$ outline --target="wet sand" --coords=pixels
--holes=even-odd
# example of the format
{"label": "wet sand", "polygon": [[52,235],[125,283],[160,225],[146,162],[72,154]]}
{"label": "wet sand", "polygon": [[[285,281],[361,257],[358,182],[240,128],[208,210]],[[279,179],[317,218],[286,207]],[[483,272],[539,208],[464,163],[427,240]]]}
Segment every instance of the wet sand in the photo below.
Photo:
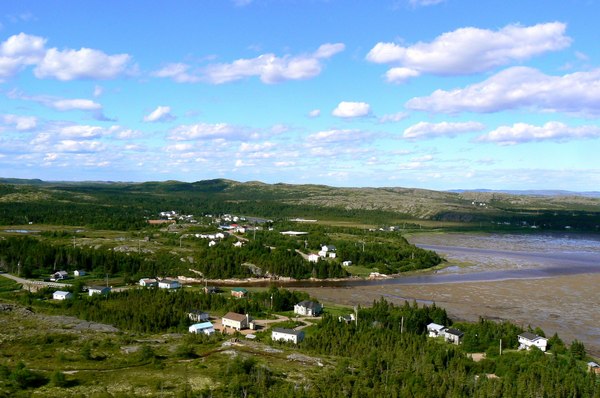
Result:
{"label": "wet sand", "polygon": [[[303,287],[302,289],[327,304],[332,303],[351,305],[368,305],[383,296],[389,301],[400,304],[406,300],[428,303],[434,302],[447,310],[452,319],[459,320],[476,321],[481,317],[494,320],[509,320],[521,326],[541,327],[548,337],[557,332],[566,344],[576,339],[584,343],[588,352],[600,358],[600,291],[600,273],[583,274],[573,275],[559,275],[542,278],[514,279],[494,281],[463,282],[424,284],[388,284],[365,286],[331,287]],[[535,267],[541,264],[532,264],[525,261],[515,264],[502,258],[482,258],[479,252],[475,269],[509,269],[515,267]],[[433,235],[433,242],[425,236],[419,236],[416,240],[420,243],[434,244],[441,238],[448,247],[453,244],[466,246],[468,235],[453,239]],[[600,249],[592,240],[591,246],[581,249],[580,241],[575,244],[577,252],[581,250],[593,255]],[[515,245],[515,252],[533,250],[532,245],[539,251],[540,242],[534,243],[529,242],[521,247]],[[560,253],[572,250],[574,246],[560,246]],[[468,257],[461,256],[453,259],[461,262],[468,261]],[[450,251],[444,255],[452,262],[452,256]],[[470,272],[466,269],[457,270],[456,272]],[[504,240],[500,245],[507,245]]]}

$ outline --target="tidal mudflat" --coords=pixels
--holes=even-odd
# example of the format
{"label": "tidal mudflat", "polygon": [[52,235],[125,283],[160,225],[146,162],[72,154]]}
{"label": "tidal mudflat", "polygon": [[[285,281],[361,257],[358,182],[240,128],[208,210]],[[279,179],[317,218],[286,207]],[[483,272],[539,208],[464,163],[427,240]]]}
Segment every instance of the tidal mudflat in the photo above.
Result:
{"label": "tidal mudflat", "polygon": [[[600,357],[600,316],[598,287],[600,283],[600,236],[552,235],[497,235],[433,234],[410,237],[411,242],[424,247],[433,247],[451,263],[462,264],[438,272],[439,276],[451,274],[462,274],[463,278],[455,278],[450,282],[444,282],[444,277],[433,283],[381,283],[369,285],[334,287],[307,287],[301,288],[326,303],[356,304],[367,305],[383,296],[390,301],[398,303],[408,300],[429,303],[433,302],[445,308],[454,319],[476,321],[480,317],[499,320],[508,320],[523,326],[541,327],[549,336],[556,332],[568,343],[575,339],[582,341],[590,353]],[[501,272],[505,270],[510,277],[491,280],[473,280],[473,276],[488,271]],[[511,272],[521,269],[533,271],[514,277]],[[545,269],[562,270],[555,273],[539,273],[533,272]],[[572,273],[572,267],[583,267]]]}

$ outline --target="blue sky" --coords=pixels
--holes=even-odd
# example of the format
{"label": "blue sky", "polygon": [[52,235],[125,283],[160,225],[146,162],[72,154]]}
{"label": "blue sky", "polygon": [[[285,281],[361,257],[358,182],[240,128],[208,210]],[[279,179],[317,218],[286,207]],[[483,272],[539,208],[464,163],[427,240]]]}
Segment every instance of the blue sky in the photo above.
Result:
{"label": "blue sky", "polygon": [[599,190],[600,182],[600,56],[599,3],[594,0],[532,1],[384,0],[245,0],[175,1],[135,2],[95,1],[4,1],[0,10],[0,176],[52,180],[98,180],[131,181],[169,180],[194,181],[217,178],[274,183],[316,183],[337,186],[401,186],[441,190],[462,188]]}

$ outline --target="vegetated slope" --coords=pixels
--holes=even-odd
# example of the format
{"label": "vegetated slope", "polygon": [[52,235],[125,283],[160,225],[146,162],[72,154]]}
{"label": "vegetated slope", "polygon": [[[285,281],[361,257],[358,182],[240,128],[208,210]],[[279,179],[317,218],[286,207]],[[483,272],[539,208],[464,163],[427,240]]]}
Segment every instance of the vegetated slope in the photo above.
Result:
{"label": "vegetated slope", "polygon": [[[583,229],[592,229],[600,223],[600,198],[582,196],[514,195],[505,193],[472,191],[460,192],[446,192],[407,188],[341,188],[319,185],[267,184],[253,181],[244,183],[223,179],[216,179],[188,183],[176,181],[133,183],[96,182],[66,183],[51,183],[35,180],[29,185],[22,180],[16,184],[0,179],[0,223],[15,224],[26,222],[25,218],[37,222],[58,222],[68,216],[73,222],[87,224],[109,224],[124,220],[132,221],[155,216],[158,211],[173,209],[190,214],[226,212],[269,217],[286,217],[303,216],[364,219],[370,219],[376,222],[393,219],[424,219],[465,222],[510,221],[526,220],[531,225],[547,224],[554,228],[581,224]],[[89,221],[91,212],[99,216]]]}

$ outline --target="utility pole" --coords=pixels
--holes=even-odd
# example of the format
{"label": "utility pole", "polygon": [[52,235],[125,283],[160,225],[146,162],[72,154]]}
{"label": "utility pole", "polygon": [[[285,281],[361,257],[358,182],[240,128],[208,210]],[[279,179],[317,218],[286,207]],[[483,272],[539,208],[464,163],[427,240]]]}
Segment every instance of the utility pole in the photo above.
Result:
{"label": "utility pole", "polygon": [[499,354],[501,357],[502,353],[502,339],[500,339],[499,344]]}
{"label": "utility pole", "polygon": [[401,321],[401,334],[403,334],[403,328],[404,320],[404,316],[402,316]]}

